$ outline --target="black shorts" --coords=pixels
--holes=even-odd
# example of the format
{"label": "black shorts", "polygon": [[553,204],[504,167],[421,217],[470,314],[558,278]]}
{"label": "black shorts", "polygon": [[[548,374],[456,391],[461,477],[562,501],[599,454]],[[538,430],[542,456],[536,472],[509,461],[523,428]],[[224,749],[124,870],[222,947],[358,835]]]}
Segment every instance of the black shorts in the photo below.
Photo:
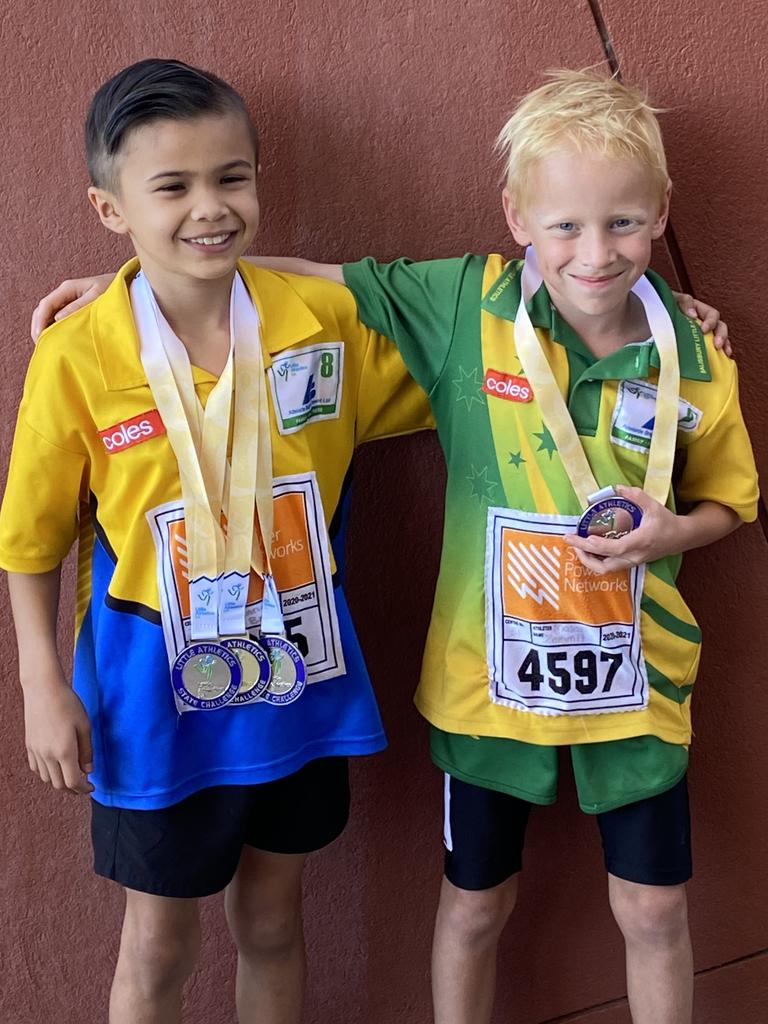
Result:
{"label": "black shorts", "polygon": [[[453,885],[466,890],[485,890],[500,884],[521,870],[526,825],[532,804],[512,795],[470,784],[445,775],[445,876]],[[676,785],[666,792],[596,815],[601,833],[606,870],[624,880],[650,885],[675,885],[685,883],[692,875],[690,822],[687,781],[684,776]]]}
{"label": "black shorts", "polygon": [[108,807],[92,801],[92,833],[95,872],[131,889],[168,897],[189,898],[206,896],[224,889],[235,874],[244,845],[277,854],[304,854],[321,848],[340,836],[348,820],[350,799],[347,757],[331,757],[312,761],[290,776],[259,785],[208,787],[169,807],[153,810],[137,810]]}

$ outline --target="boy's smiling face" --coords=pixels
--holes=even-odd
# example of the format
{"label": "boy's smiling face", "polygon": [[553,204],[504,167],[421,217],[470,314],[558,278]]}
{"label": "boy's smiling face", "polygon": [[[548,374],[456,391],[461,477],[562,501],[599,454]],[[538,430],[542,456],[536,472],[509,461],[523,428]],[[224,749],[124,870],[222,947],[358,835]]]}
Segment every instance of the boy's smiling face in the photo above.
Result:
{"label": "boy's smiling face", "polygon": [[650,263],[652,240],[661,236],[667,221],[670,187],[660,199],[657,182],[649,169],[640,163],[567,149],[548,154],[531,168],[527,201],[518,206],[506,188],[502,196],[506,219],[516,241],[523,246],[533,245],[549,295],[560,313],[576,330],[599,328],[601,321],[611,323],[627,311],[629,291]]}
{"label": "boy's smiling face", "polygon": [[116,158],[115,172],[119,183],[116,192],[95,188],[89,189],[89,196],[104,224],[116,233],[129,234],[141,263],[155,285],[165,278],[211,281],[230,277],[236,262],[253,239],[259,224],[259,209],[256,191],[256,159],[253,142],[244,118],[235,113],[207,114],[191,119],[159,119],[132,130]]}

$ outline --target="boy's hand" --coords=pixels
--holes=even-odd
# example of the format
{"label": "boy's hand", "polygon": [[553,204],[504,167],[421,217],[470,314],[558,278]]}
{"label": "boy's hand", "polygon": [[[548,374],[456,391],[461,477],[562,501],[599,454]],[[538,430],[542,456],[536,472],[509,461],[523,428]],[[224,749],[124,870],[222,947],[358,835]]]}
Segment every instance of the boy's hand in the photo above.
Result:
{"label": "boy's hand", "polygon": [[57,790],[66,790],[75,794],[87,794],[95,789],[86,776],[93,770],[90,722],[80,699],[60,674],[46,681],[38,680],[37,685],[24,689],[24,700],[26,747],[30,769]]}
{"label": "boy's hand", "polygon": [[566,539],[573,548],[582,564],[596,574],[604,574],[649,562],[670,554],[682,552],[687,545],[686,517],[677,515],[637,487],[619,486],[617,492],[641,507],[643,514],[640,526],[620,539],[609,539],[594,535],[586,538],[575,535],[567,535]]}
{"label": "boy's hand", "polygon": [[43,330],[54,322],[60,320],[91,302],[104,292],[114,278],[115,274],[104,275],[66,280],[40,300],[33,313],[31,324],[32,341],[36,342]]}
{"label": "boy's hand", "polygon": [[718,310],[687,294],[674,292],[674,294],[681,311],[688,316],[698,319],[701,323],[701,328],[704,333],[714,332],[714,343],[716,348],[723,349],[729,357],[733,355],[732,346],[728,334],[728,328],[726,323],[720,319],[720,314]]}

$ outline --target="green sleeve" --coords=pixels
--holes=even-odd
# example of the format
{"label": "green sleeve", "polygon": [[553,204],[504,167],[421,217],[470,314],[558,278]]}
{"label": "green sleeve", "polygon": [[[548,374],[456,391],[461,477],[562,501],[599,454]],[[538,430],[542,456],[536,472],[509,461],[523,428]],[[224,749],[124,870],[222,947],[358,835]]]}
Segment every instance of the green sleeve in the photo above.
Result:
{"label": "green sleeve", "polygon": [[427,393],[431,392],[445,364],[453,338],[458,302],[465,273],[470,262],[478,257],[467,256],[460,258],[418,262],[400,259],[388,264],[378,264],[371,257],[343,266],[344,281],[356,298],[360,318],[368,326],[395,341],[410,373]]}

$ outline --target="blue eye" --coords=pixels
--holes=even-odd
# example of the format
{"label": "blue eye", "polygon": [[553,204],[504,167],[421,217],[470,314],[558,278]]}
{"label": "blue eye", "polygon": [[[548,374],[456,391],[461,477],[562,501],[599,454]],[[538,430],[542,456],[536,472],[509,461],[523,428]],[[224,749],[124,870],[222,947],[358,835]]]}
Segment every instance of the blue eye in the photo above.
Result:
{"label": "blue eye", "polygon": [[560,222],[557,226],[558,229],[565,232],[572,232],[575,228],[575,224],[572,222]]}
{"label": "blue eye", "polygon": [[618,218],[613,222],[613,227],[623,228],[632,226],[636,222],[631,218],[624,217]]}

